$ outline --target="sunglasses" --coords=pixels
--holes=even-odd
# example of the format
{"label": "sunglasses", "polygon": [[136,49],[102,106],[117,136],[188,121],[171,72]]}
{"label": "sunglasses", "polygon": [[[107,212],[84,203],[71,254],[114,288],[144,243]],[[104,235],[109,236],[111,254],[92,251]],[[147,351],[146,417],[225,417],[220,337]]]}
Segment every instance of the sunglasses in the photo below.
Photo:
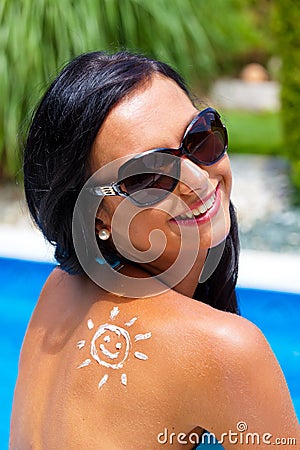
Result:
{"label": "sunglasses", "polygon": [[184,134],[180,147],[175,149],[169,148],[157,148],[141,153],[124,163],[118,170],[118,181],[105,186],[97,186],[91,189],[94,195],[101,196],[118,196],[129,197],[132,202],[140,207],[152,205],[161,201],[171,192],[175,189],[180,179],[180,174],[181,162],[180,157],[185,156],[190,160],[198,165],[210,166],[220,160],[226,151],[228,146],[228,138],[226,128],[222,122],[219,113],[212,108],[208,108],[198,113],[188,126]]}

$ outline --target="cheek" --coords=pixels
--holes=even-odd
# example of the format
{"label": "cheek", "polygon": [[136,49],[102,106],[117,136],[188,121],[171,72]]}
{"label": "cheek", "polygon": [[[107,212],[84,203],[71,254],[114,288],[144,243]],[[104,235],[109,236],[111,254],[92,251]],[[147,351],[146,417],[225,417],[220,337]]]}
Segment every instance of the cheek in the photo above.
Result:
{"label": "cheek", "polygon": [[159,211],[152,209],[142,210],[134,205],[129,201],[124,200],[114,212],[112,220],[112,233],[114,244],[121,255],[128,258],[136,261],[145,262],[145,260],[153,260],[157,254],[160,254],[165,242],[165,233],[166,215]]}
{"label": "cheek", "polygon": [[129,237],[132,243],[138,250],[142,251],[146,251],[154,247],[160,246],[162,239],[165,240],[165,223],[160,212],[152,210],[148,210],[137,214],[132,220],[129,227]]}
{"label": "cheek", "polygon": [[230,161],[227,154],[226,153],[220,162],[219,171],[219,172],[223,179],[225,183],[226,189],[226,194],[230,196],[232,184],[232,173],[231,168]]}
{"label": "cheek", "polygon": [[221,160],[211,166],[208,167],[207,170],[210,179],[216,181],[216,180],[221,181],[222,179],[222,183],[226,188],[227,195],[230,195],[232,182],[232,175],[230,161],[227,154],[225,154]]}
{"label": "cheek", "polygon": [[154,266],[160,270],[165,270],[174,263],[182,248],[182,240],[179,228],[176,226],[171,227],[169,221],[171,217],[165,212],[154,210],[139,214],[132,222],[130,229],[130,238],[133,245],[138,251],[143,252],[142,257],[142,262],[154,265]]}
{"label": "cheek", "polygon": [[211,248],[216,246],[225,240],[230,230],[231,220],[230,222],[229,203],[229,196],[227,190],[221,191],[221,206],[218,212],[201,230],[200,248]]}

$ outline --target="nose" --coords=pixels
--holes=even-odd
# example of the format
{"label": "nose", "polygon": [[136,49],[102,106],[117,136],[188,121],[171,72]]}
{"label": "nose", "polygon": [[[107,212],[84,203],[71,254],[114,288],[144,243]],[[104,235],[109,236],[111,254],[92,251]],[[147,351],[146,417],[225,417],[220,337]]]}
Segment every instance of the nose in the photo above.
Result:
{"label": "nose", "polygon": [[201,195],[201,193],[205,194],[207,192],[209,185],[209,173],[204,169],[199,166],[187,158],[184,155],[181,159],[181,171],[180,180],[178,184],[179,188],[181,194],[186,195],[190,194],[191,192],[196,191]]}

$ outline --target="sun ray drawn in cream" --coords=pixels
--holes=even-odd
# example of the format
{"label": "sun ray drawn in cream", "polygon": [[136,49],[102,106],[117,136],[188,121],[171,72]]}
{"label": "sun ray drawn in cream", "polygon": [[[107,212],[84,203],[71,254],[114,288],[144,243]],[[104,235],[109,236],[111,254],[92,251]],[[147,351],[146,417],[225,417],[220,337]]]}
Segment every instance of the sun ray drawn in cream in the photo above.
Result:
{"label": "sun ray drawn in cream", "polygon": [[86,340],[85,342],[85,340],[81,340],[77,342],[77,347],[80,349],[84,347],[85,345]]}
{"label": "sun ray drawn in cream", "polygon": [[91,361],[89,358],[87,359],[78,366],[78,368],[81,368],[86,366],[90,364],[91,362]]}
{"label": "sun ray drawn in cream", "polygon": [[119,313],[120,312],[118,307],[117,306],[113,307],[113,308],[110,313],[110,318],[113,320]]}
{"label": "sun ray drawn in cream", "polygon": [[133,317],[132,319],[125,323],[125,326],[129,327],[133,325],[137,319],[137,317]]}
{"label": "sun ray drawn in cream", "polygon": [[125,387],[127,384],[127,377],[126,373],[123,373],[121,376],[121,382]]}
{"label": "sun ray drawn in cream", "polygon": [[108,378],[108,374],[105,374],[100,381],[98,385],[98,389],[99,389],[107,382]]}
{"label": "sun ray drawn in cream", "polygon": [[94,328],[94,324],[92,320],[90,318],[87,323],[87,325],[90,330]]}
{"label": "sun ray drawn in cream", "polygon": [[[93,360],[100,365],[108,369],[122,369],[129,357],[133,344],[139,341],[147,340],[153,336],[151,332],[142,333],[136,334],[132,339],[129,333],[124,327],[130,328],[137,321],[138,317],[134,317],[125,323],[123,327],[108,322],[98,326],[90,341],[90,358],[85,359],[77,368],[82,368],[91,364]],[[110,310],[110,320],[115,321],[120,312],[119,308],[116,306]],[[98,383],[99,391],[106,384],[109,379],[109,374],[105,373]],[[134,357],[142,361],[148,360],[148,355],[139,351],[134,351]],[[126,387],[127,385],[127,376],[126,372],[122,372],[120,379],[121,384]],[[78,340],[76,345],[79,350],[86,346],[86,339]],[[87,326],[88,330],[93,330],[95,326],[92,319],[88,319]]]}
{"label": "sun ray drawn in cream", "polygon": [[143,360],[147,360],[148,358],[148,356],[147,355],[137,351],[134,354],[134,356],[138,359]]}
{"label": "sun ray drawn in cream", "polygon": [[149,333],[141,334],[137,334],[135,337],[135,341],[143,340],[148,339],[152,336],[151,332],[147,332]]}

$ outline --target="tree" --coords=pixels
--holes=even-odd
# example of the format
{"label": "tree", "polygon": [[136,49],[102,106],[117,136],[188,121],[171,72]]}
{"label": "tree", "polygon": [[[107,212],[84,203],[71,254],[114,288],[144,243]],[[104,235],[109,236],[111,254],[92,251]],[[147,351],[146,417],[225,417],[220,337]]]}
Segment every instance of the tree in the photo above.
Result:
{"label": "tree", "polygon": [[274,27],[277,38],[277,50],[282,60],[281,77],[281,93],[282,107],[281,114],[283,127],[285,148],[286,154],[290,161],[291,171],[291,178],[294,188],[294,199],[296,204],[300,205],[300,128],[299,124],[300,110],[300,31],[299,27],[300,19],[300,3],[292,0],[276,0],[275,4],[274,19]]}
{"label": "tree", "polygon": [[230,65],[235,55],[260,42],[260,35],[253,25],[252,18],[247,6],[249,0],[215,0],[211,2],[204,0],[68,0],[1,0],[0,9],[0,87],[1,91],[0,116],[0,177],[14,177],[19,166],[18,157],[18,135],[22,137],[22,132],[39,97],[54,76],[57,69],[62,67],[68,60],[81,53],[100,49],[112,51],[125,48],[143,53],[165,61],[172,65],[193,84],[207,86],[220,72],[224,73]]}

